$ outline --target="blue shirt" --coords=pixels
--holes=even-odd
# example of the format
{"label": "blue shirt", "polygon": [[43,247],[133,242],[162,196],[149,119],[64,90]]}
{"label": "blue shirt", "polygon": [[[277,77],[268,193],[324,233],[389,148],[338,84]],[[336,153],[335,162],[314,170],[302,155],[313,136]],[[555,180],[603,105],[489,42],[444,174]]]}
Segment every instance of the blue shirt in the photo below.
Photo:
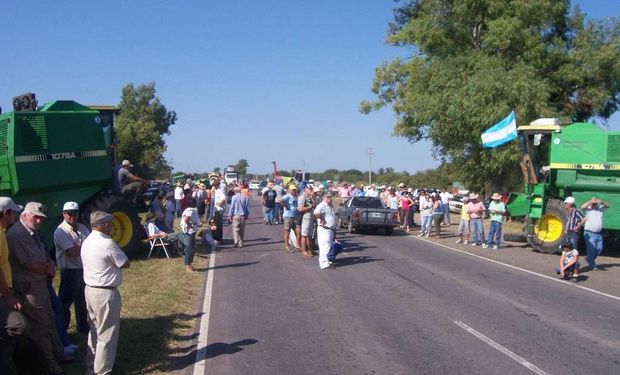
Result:
{"label": "blue shirt", "polygon": [[230,217],[235,216],[244,216],[247,218],[249,215],[249,211],[248,198],[243,196],[241,193],[236,193],[232,198],[230,205],[228,216]]}
{"label": "blue shirt", "polygon": [[282,199],[282,202],[284,206],[284,211],[282,216],[285,217],[292,218],[297,216],[298,214],[298,209],[297,211],[298,203],[297,196],[294,196],[290,194],[286,194]]}

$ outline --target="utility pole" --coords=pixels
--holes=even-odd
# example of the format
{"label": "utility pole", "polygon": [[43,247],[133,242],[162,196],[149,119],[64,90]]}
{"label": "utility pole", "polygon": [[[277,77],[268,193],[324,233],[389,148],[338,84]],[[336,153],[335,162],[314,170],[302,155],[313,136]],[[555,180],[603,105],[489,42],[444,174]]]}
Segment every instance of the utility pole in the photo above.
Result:
{"label": "utility pole", "polygon": [[371,176],[372,170],[372,158],[373,154],[372,149],[370,146],[368,149],[369,161],[368,182],[369,187],[372,183],[372,174]]}

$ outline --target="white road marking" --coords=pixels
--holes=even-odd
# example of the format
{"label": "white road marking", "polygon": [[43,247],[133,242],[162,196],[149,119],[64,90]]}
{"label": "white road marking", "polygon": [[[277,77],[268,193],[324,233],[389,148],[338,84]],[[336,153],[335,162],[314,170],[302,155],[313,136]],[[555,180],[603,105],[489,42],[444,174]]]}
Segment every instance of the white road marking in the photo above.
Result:
{"label": "white road marking", "polygon": [[454,323],[481,340],[492,347],[501,352],[538,375],[549,375],[549,374],[531,363],[508,349],[497,343],[488,337],[484,335],[462,322],[458,321],[454,321]]}
{"label": "white road marking", "polygon": [[500,265],[534,275],[556,282],[558,282],[564,285],[577,288],[596,294],[619,301],[620,301],[620,297],[602,292],[597,290],[586,287],[552,277],[532,271],[515,266],[495,260],[491,259],[475,254],[470,253],[466,251],[461,250],[439,243],[431,241],[426,239],[418,238],[412,236],[409,238],[413,238],[417,240],[421,240],[457,252]]}
{"label": "white road marking", "polygon": [[211,303],[213,284],[215,257],[215,253],[211,251],[210,255],[206,286],[205,287],[205,294],[203,304],[201,321],[200,324],[196,355],[193,374],[196,375],[204,375],[206,371],[206,349],[208,342],[208,330],[209,324]]}

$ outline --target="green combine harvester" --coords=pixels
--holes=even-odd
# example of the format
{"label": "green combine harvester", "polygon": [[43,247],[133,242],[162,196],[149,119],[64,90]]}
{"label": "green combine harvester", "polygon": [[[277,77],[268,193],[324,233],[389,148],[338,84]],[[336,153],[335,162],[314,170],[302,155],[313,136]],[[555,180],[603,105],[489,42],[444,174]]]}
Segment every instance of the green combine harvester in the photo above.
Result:
{"label": "green combine harvester", "polygon": [[76,201],[81,207],[80,220],[88,225],[90,212],[96,210],[105,210],[114,216],[111,236],[124,250],[129,251],[141,245],[144,232],[133,204],[123,197],[112,192],[115,181],[113,149],[114,141],[113,114],[104,109],[100,111],[72,101],[55,101],[37,108],[35,94],[26,94],[15,98],[13,103],[14,111],[0,114],[0,196],[11,196],[18,203],[24,205],[30,201],[37,201],[46,205],[48,218],[44,223],[41,232],[48,246],[53,246],[53,231],[62,220],[62,207],[65,201]]}
{"label": "green combine harvester", "polygon": [[525,239],[533,248],[542,252],[551,253],[557,252],[560,244],[565,240],[567,219],[563,202],[566,197],[574,196],[578,208],[594,196],[609,203],[610,207],[604,215],[605,249],[617,248],[620,226],[620,132],[605,131],[591,123],[575,123],[562,127],[556,119],[545,119],[548,121],[536,121],[530,125],[518,127],[521,145],[521,157],[520,166],[526,182],[525,193],[512,193],[507,204],[508,211],[512,217],[526,217]]}

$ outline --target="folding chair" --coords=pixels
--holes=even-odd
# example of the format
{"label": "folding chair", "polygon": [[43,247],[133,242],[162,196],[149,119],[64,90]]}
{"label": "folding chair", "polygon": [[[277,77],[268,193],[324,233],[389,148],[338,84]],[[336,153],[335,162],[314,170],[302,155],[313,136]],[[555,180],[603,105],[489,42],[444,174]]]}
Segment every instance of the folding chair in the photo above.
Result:
{"label": "folding chair", "polygon": [[158,252],[159,254],[163,250],[167,258],[170,259],[170,256],[167,247],[170,244],[164,241],[163,238],[154,236],[149,236],[148,229],[147,225],[143,225],[149,242],[150,248],[147,258],[149,260],[155,248],[158,248]]}

